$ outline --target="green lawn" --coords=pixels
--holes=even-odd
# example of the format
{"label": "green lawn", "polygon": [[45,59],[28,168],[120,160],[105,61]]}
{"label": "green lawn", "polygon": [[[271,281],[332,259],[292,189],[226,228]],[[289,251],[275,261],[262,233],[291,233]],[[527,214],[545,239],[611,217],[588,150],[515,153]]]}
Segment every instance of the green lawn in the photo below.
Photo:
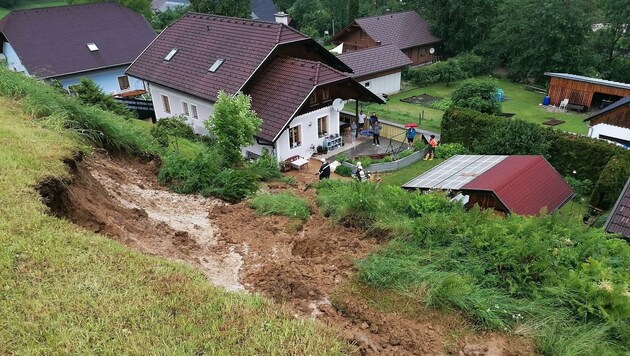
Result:
{"label": "green lawn", "polygon": [[0,7],[0,19],[7,15],[10,11],[14,10],[35,8],[48,7],[68,5],[67,1],[43,0],[24,0],[19,2],[17,6],[9,8]]}
{"label": "green lawn", "polygon": [[410,180],[434,167],[444,161],[444,159],[435,159],[431,161],[427,161],[421,160],[406,167],[396,171],[388,173],[383,173],[381,176],[381,184],[400,186]]}
{"label": "green lawn", "polygon": [[[377,112],[381,119],[400,123],[417,122],[420,114],[424,110],[424,118],[421,123],[421,130],[426,130],[440,132],[440,125],[443,111],[429,108],[418,105],[401,102],[400,99],[425,93],[437,97],[449,97],[462,81],[458,81],[448,85],[441,83],[405,91],[391,96],[385,105],[362,103],[360,107],[367,114],[373,111]],[[503,113],[515,113],[517,118],[530,122],[541,124],[551,118],[559,119],[566,122],[555,127],[561,130],[583,134],[587,132],[588,126],[582,121],[586,118],[586,114],[566,113],[550,113],[540,106],[544,95],[524,90],[522,84],[516,84],[504,79],[498,79],[497,84],[503,91],[508,100],[503,102]],[[346,107],[347,111],[354,112],[354,103],[349,103]]]}

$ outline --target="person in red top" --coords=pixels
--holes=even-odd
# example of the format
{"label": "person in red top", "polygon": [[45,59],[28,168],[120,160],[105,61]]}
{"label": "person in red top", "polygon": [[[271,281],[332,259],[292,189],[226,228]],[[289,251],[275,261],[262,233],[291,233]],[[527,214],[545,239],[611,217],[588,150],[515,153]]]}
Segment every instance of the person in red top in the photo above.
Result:
{"label": "person in red top", "polygon": [[436,140],[435,139],[435,135],[431,135],[430,138],[429,143],[427,147],[427,151],[426,155],[423,160],[433,160],[434,156],[435,148],[438,144]]}

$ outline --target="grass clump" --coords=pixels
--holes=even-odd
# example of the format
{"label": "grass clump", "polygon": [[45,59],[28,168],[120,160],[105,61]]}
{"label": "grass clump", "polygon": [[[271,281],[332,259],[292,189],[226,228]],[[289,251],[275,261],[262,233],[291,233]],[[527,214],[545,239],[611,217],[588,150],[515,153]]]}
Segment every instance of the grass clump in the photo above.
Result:
{"label": "grass clump", "polygon": [[253,198],[251,204],[254,209],[261,215],[280,215],[303,220],[307,220],[310,215],[310,207],[307,201],[292,194],[287,192],[277,194],[260,194]]}
{"label": "grass clump", "polygon": [[[325,213],[342,223],[356,215],[360,222],[357,226],[374,231],[391,239],[381,250],[358,262],[358,278],[363,283],[379,288],[406,294],[422,290],[425,304],[434,307],[458,310],[482,327],[512,332],[527,333],[535,339],[540,350],[550,355],[623,354],[630,351],[630,248],[624,240],[580,224],[560,214],[531,217],[512,215],[504,218],[476,209],[467,212],[441,195],[410,193],[394,186],[368,187],[340,182],[331,183],[319,184],[318,202]],[[574,340],[591,340],[590,345],[574,346]]]}

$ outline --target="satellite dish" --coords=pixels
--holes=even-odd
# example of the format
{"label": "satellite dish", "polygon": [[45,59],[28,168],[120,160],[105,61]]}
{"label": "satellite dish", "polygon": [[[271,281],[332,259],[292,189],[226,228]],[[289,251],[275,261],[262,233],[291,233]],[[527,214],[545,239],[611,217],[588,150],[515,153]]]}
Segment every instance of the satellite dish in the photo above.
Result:
{"label": "satellite dish", "polygon": [[332,105],[333,109],[338,112],[342,110],[344,106],[344,102],[341,98],[337,98],[333,100]]}
{"label": "satellite dish", "polygon": [[435,52],[435,47],[434,49],[433,47],[429,49],[429,53],[432,54],[436,53]]}

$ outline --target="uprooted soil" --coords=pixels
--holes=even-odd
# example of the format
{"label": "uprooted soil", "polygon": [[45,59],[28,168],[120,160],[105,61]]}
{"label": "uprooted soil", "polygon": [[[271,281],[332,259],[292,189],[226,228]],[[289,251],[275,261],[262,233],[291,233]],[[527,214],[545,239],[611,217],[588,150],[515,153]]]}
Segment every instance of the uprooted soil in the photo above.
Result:
{"label": "uprooted soil", "polygon": [[96,154],[86,159],[76,158],[67,162],[73,174],[73,181],[45,180],[38,188],[53,213],[95,232],[100,233],[145,253],[188,263],[201,270],[213,284],[234,291],[260,292],[291,309],[296,316],[320,320],[339,330],[339,335],[363,354],[435,355],[447,354],[464,355],[528,355],[534,353],[531,341],[518,337],[509,337],[499,334],[473,334],[459,316],[448,316],[429,310],[420,317],[379,310],[366,298],[351,290],[351,279],[355,271],[354,262],[378,248],[381,242],[359,230],[336,225],[316,212],[314,183],[318,166],[314,161],[305,170],[290,172],[298,182],[297,186],[271,182],[262,188],[272,192],[290,191],[308,200],[314,213],[306,222],[277,216],[258,216],[247,202],[231,205],[218,200],[191,195],[179,195],[162,188],[156,180],[157,162],[118,158]]}
{"label": "uprooted soil", "polygon": [[442,99],[441,97],[437,97],[424,93],[423,94],[400,99],[403,102],[415,104],[425,105],[438,101]]}

